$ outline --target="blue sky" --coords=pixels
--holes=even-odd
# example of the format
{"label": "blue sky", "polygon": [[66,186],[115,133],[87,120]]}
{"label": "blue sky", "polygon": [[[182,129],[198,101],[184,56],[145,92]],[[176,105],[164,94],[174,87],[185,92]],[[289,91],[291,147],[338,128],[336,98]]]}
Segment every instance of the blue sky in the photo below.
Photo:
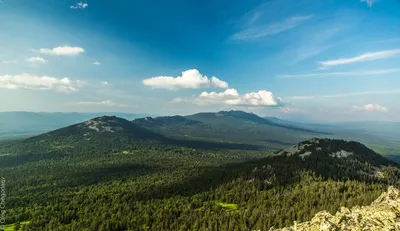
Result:
{"label": "blue sky", "polygon": [[235,110],[251,111],[258,114],[303,121],[329,121],[374,120],[399,121],[400,105],[400,0],[334,0],[316,1],[306,0],[290,1],[286,0],[210,1],[117,0],[113,1],[1,0],[0,7],[0,111],[33,111],[124,112],[148,113],[156,115],[189,114],[202,111]]}

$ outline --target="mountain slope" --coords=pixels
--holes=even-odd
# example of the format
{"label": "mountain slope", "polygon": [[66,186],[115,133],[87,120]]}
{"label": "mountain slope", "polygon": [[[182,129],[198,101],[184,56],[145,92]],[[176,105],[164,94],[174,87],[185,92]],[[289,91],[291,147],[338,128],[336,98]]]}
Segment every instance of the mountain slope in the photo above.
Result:
{"label": "mountain slope", "polygon": [[17,142],[12,142],[3,145],[3,148],[7,147],[10,151],[22,154],[37,153],[46,153],[55,151],[59,153],[72,153],[76,154],[83,153],[107,153],[113,150],[123,150],[127,148],[132,149],[139,145],[151,146],[153,144],[160,144],[168,140],[161,135],[134,124],[127,120],[113,116],[103,116],[86,121],[82,123],[76,124]]}
{"label": "mountain slope", "polygon": [[361,142],[366,144],[381,154],[388,155],[394,155],[392,156],[400,155],[400,122],[377,122],[371,121],[349,122],[325,124],[323,123],[302,123],[279,119],[272,117],[265,117],[264,119],[272,121],[275,123],[287,126],[292,126],[304,129],[320,131],[330,134],[331,135],[327,135],[328,138],[345,139]]}
{"label": "mountain slope", "polygon": [[75,112],[67,113],[55,113],[33,112],[21,112],[17,111],[15,112],[0,112],[0,136],[6,136],[22,134],[38,134],[61,128],[86,121],[92,118],[98,117],[106,115],[115,115],[129,120],[146,115],[142,114],[114,113],[73,113]]}
{"label": "mountain slope", "polygon": [[361,162],[368,162],[377,166],[384,165],[397,164],[378,154],[364,145],[358,142],[352,141],[339,140],[327,139],[321,139],[316,138],[301,142],[293,147],[288,149],[276,152],[277,155],[288,155],[286,156],[296,155],[302,158],[324,157],[329,158],[336,158],[349,160]]}
{"label": "mountain slope", "polygon": [[200,113],[188,116],[186,118],[203,122],[203,123],[216,124],[222,124],[229,125],[238,121],[246,123],[257,124],[269,125],[283,128],[291,130],[298,131],[313,133],[322,134],[328,134],[294,126],[289,126],[279,123],[275,123],[275,121],[262,118],[252,113],[248,113],[241,111],[221,111],[216,113]]}
{"label": "mountain slope", "polygon": [[100,135],[121,135],[128,136],[134,138],[141,139],[145,139],[160,138],[161,136],[150,131],[146,129],[136,125],[125,119],[114,116],[104,116],[88,120],[87,122],[77,124],[53,131],[43,135],[36,137],[38,139],[42,137],[67,136],[84,136],[86,140],[90,140],[91,136],[94,137]]}
{"label": "mountain slope", "polygon": [[[152,131],[143,137],[135,125],[128,121],[112,118],[100,118],[46,134],[29,140],[42,146],[41,154],[32,155],[27,152],[23,155],[16,154],[0,145],[0,175],[10,180],[7,186],[10,192],[7,203],[8,207],[7,221],[13,223],[20,221],[30,221],[28,228],[34,230],[237,230],[267,230],[272,227],[279,228],[289,226],[295,221],[305,221],[310,219],[319,211],[324,209],[334,214],[341,206],[350,207],[369,204],[385,191],[390,180],[398,182],[399,171],[392,162],[386,160],[359,143],[338,140],[314,139],[297,145],[296,151],[282,150],[275,153],[264,151],[239,151],[188,149],[168,145],[156,147],[135,145],[142,140],[147,144],[155,139]],[[81,138],[90,132],[90,142]],[[75,147],[57,147],[57,145],[71,145]],[[13,144],[22,145],[22,141]]]}
{"label": "mountain slope", "polygon": [[165,126],[192,125],[198,125],[202,124],[201,122],[188,119],[182,116],[167,116],[163,117],[150,117],[138,118],[132,121],[135,123],[140,125],[150,127]]}
{"label": "mountain slope", "polygon": [[[245,144],[232,141],[227,143],[210,140],[189,139],[181,136],[189,130],[194,131],[203,130],[209,126],[197,121],[192,121],[180,116],[153,118],[146,118],[130,121],[114,116],[104,116],[89,120],[85,122],[73,125],[26,139],[18,141],[0,143],[0,148],[6,153],[15,153],[23,155],[53,153],[57,153],[63,156],[66,154],[83,155],[90,154],[94,155],[121,152],[129,153],[138,149],[146,149],[175,150],[178,152],[190,152],[195,149],[212,150],[256,150],[265,149],[265,147],[260,145]],[[202,126],[204,129],[197,129]]]}
{"label": "mountain slope", "polygon": [[132,122],[168,137],[193,140],[206,140],[216,142],[232,142],[256,145],[261,145],[266,148],[275,149],[286,147],[306,139],[316,136],[324,136],[324,134],[305,129],[301,129],[294,127],[282,126],[266,120],[254,114],[240,111],[223,111],[216,113],[200,113],[184,117],[180,116],[148,118],[136,119]]}
{"label": "mountain slope", "polygon": [[384,180],[392,183],[396,183],[400,180],[397,169],[400,165],[378,154],[361,143],[352,141],[325,139],[312,139],[300,143],[290,148],[275,152],[275,155],[280,156],[295,158],[304,162],[299,165],[305,165],[305,168],[310,169],[319,174],[328,178],[339,179],[344,180],[342,179],[350,178],[364,180]]}

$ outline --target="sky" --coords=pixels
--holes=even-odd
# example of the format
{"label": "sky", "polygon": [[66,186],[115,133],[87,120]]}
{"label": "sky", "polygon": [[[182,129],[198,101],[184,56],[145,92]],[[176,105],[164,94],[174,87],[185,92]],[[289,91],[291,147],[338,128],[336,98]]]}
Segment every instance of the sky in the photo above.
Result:
{"label": "sky", "polygon": [[290,120],[327,122],[372,120],[381,121],[400,121],[400,0],[249,0],[245,1],[227,0],[145,0],[84,1],[68,0],[0,0],[0,111],[81,112],[115,112],[148,113],[152,115],[185,115],[203,111],[242,110],[265,116],[272,116]]}

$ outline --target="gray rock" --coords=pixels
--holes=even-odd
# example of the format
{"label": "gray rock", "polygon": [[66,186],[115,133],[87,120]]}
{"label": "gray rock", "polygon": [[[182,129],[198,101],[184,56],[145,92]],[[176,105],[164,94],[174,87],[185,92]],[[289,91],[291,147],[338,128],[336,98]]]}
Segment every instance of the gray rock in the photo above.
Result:
{"label": "gray rock", "polygon": [[295,224],[293,226],[280,229],[269,229],[276,231],[335,231],[339,230],[348,231],[361,231],[365,230],[376,231],[395,231],[400,230],[400,191],[397,189],[391,186],[388,190],[379,197],[369,206],[356,206],[351,209],[343,207],[334,215],[333,215],[326,211],[322,211],[318,213],[309,221],[303,223]]}

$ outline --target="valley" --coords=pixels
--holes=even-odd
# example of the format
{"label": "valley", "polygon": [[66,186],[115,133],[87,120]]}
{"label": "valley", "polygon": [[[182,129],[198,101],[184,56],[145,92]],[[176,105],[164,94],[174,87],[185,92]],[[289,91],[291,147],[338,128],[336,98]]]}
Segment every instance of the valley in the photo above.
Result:
{"label": "valley", "polygon": [[179,116],[135,119],[131,121],[114,116],[103,116],[33,137],[0,143],[0,175],[7,179],[7,224],[21,223],[25,230],[265,230],[290,226],[295,222],[309,221],[318,211],[326,210],[333,214],[342,206],[368,205],[391,185],[397,184],[400,178],[399,165],[381,156],[361,143],[328,138],[330,133],[272,123],[252,114],[235,111],[193,115],[185,117]]}
{"label": "valley", "polygon": [[400,0],[252,0],[248,1],[160,0],[0,0],[0,231],[382,231],[400,231],[400,78]]}

